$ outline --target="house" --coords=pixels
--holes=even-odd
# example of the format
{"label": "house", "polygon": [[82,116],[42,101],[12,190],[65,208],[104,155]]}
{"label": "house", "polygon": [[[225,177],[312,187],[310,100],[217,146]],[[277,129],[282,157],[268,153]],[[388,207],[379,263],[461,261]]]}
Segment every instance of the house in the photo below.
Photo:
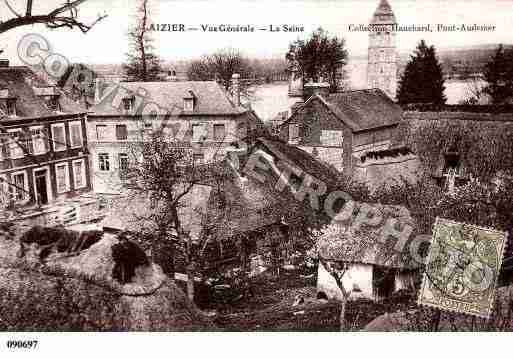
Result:
{"label": "house", "polygon": [[[387,240],[385,244],[380,243],[381,226],[371,229],[364,227],[356,229],[352,222],[344,223],[334,221],[324,229],[318,244],[319,265],[318,269],[317,288],[318,297],[332,299],[342,299],[342,293],[335,280],[325,266],[337,264],[346,268],[342,273],[341,281],[346,291],[350,293],[350,300],[361,298],[373,300],[381,300],[400,290],[414,290],[416,281],[416,274],[419,268],[419,264],[411,259],[408,253],[394,252],[395,241]],[[384,218],[396,218],[402,226],[407,224],[414,227],[413,220],[405,207],[376,205]]]}
{"label": "house", "polygon": [[390,148],[396,129],[401,120],[402,112],[400,106],[396,104],[382,91],[377,89],[350,91],[335,93],[329,93],[329,85],[324,83],[310,83],[305,85],[306,101],[294,111],[292,115],[281,126],[280,136],[289,143],[303,149],[322,161],[332,166],[340,172],[350,176],[353,170],[354,158],[362,155],[366,152]]}
{"label": "house", "polygon": [[12,207],[46,206],[72,198],[91,190],[91,186],[86,127],[87,111],[62,93],[58,88],[50,86],[34,74],[29,68],[22,66],[9,66],[8,61],[2,61],[0,67],[0,195],[0,204],[1,208]]}
{"label": "house", "polygon": [[263,128],[263,124],[253,111],[240,105],[240,94],[238,83],[238,75],[234,74],[235,97],[230,97],[215,81],[139,82],[131,82],[116,84],[97,83],[96,104],[88,118],[88,133],[90,144],[94,179],[93,184],[94,191],[98,193],[117,193],[123,190],[123,174],[128,165],[128,155],[134,145],[143,140],[146,135],[156,130],[163,130],[166,137],[179,143],[187,143],[196,164],[202,164],[222,160],[227,151],[234,148],[232,144],[238,141],[257,128]]}
{"label": "house", "polygon": [[[265,252],[269,250],[276,250],[282,253],[284,258],[289,257],[304,238],[307,230],[308,219],[312,219],[316,212],[310,208],[308,196],[303,201],[296,198],[295,192],[308,175],[331,186],[336,178],[336,171],[313,157],[309,153],[276,139],[260,137],[250,147],[249,152],[239,152],[228,157],[226,161],[228,176],[220,183],[212,183],[213,188],[210,195],[208,209],[204,224],[204,234],[207,244],[206,261],[213,263],[240,259],[241,250],[245,251],[242,257],[243,261],[256,252]],[[277,186],[282,170],[294,167],[295,173],[285,188]],[[257,154],[267,162],[268,170],[259,170],[251,168],[248,159]],[[238,156],[234,160],[233,155]]]}

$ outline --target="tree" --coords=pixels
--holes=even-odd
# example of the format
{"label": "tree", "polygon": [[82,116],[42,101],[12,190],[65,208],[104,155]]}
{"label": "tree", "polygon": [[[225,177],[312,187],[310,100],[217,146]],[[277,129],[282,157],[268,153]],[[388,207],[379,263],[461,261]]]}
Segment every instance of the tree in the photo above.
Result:
{"label": "tree", "polygon": [[495,54],[485,66],[484,73],[484,78],[487,84],[483,91],[489,95],[493,104],[503,104],[511,101],[513,97],[513,49],[505,50],[501,44]]}
{"label": "tree", "polygon": [[252,93],[250,88],[252,84],[253,71],[248,60],[238,49],[227,48],[218,50],[212,54],[203,56],[199,59],[194,60],[188,65],[187,74],[190,81],[217,81],[227,91],[232,91],[232,76],[237,73],[241,76],[240,87],[241,95],[247,97],[251,97]]}
{"label": "tree", "polygon": [[421,103],[430,103],[439,105],[443,105],[446,101],[444,81],[444,75],[440,64],[437,58],[434,46],[427,46],[424,40],[421,40],[414,54],[406,66],[405,70],[400,79],[397,99],[400,104]]}
{"label": "tree", "polygon": [[150,16],[149,9],[148,0],[141,0],[136,15],[136,24],[129,30],[128,35],[131,51],[126,54],[128,61],[122,66],[129,81],[137,81],[148,82],[160,80],[160,74],[162,71],[159,58],[153,52],[154,48],[152,44],[153,40],[149,34],[148,25]]}
{"label": "tree", "polygon": [[345,48],[345,39],[336,37],[330,37],[327,32],[320,28],[313,32],[309,40],[297,40],[290,44],[286,57],[290,67],[295,69],[297,78],[302,78],[304,84],[309,80],[316,82],[324,80],[330,84],[330,91],[335,92],[341,88],[341,81],[343,77],[343,67],[347,64],[348,52]]}
{"label": "tree", "polygon": [[97,23],[108,16],[106,15],[98,15],[97,19],[92,23],[88,25],[78,20],[78,7],[88,0],[76,0],[72,1],[68,0],[62,5],[53,9],[45,14],[35,15],[32,14],[33,10],[34,2],[33,0],[27,0],[24,15],[18,11],[11,5],[9,1],[5,1],[5,5],[11,13],[14,16],[5,20],[0,18],[0,34],[15,28],[29,25],[40,24],[45,24],[48,28],[53,29],[65,27],[70,29],[77,28],[84,33],[86,33]]}

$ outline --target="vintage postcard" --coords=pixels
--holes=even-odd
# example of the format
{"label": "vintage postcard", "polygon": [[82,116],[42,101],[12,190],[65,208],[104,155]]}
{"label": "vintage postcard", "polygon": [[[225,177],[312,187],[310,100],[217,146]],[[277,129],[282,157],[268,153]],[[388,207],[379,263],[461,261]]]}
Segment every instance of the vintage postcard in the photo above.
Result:
{"label": "vintage postcard", "polygon": [[423,282],[418,299],[419,304],[431,306],[446,310],[489,318],[492,311],[495,298],[495,287],[501,267],[504,247],[507,236],[506,233],[438,218],[434,226],[433,237],[426,263]]}
{"label": "vintage postcard", "polygon": [[513,331],[513,100],[513,38],[510,31],[513,0],[211,0],[0,0],[0,337],[0,351],[43,351],[37,336],[16,336],[18,332],[117,332],[340,332]]}

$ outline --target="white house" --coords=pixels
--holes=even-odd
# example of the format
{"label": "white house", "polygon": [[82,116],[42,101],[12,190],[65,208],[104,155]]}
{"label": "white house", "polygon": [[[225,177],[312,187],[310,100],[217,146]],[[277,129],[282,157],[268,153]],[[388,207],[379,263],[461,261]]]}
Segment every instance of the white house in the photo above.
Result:
{"label": "white house", "polygon": [[351,292],[349,299],[352,300],[362,298],[373,300],[381,300],[400,290],[414,290],[415,273],[418,269],[418,264],[412,260],[408,253],[399,253],[394,251],[395,240],[389,239],[384,245],[379,241],[384,221],[388,218],[396,218],[401,225],[409,225],[415,228],[413,221],[405,207],[374,205],[382,214],[383,222],[371,228],[363,228],[355,229],[355,225],[333,221],[324,231],[319,242],[319,263],[317,283],[317,293],[319,298],[342,299],[342,293],[334,278],[325,266],[336,266],[343,268],[341,280],[346,291]]}

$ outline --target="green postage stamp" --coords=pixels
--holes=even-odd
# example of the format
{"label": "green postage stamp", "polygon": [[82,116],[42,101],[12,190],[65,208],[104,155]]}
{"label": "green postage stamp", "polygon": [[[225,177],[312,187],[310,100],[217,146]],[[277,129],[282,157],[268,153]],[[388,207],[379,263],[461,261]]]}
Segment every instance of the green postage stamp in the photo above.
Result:
{"label": "green postage stamp", "polygon": [[427,258],[423,281],[418,300],[419,304],[430,306],[446,310],[488,318],[492,311],[496,284],[501,265],[506,238],[506,233],[495,230],[438,218],[434,226],[432,241]]}

